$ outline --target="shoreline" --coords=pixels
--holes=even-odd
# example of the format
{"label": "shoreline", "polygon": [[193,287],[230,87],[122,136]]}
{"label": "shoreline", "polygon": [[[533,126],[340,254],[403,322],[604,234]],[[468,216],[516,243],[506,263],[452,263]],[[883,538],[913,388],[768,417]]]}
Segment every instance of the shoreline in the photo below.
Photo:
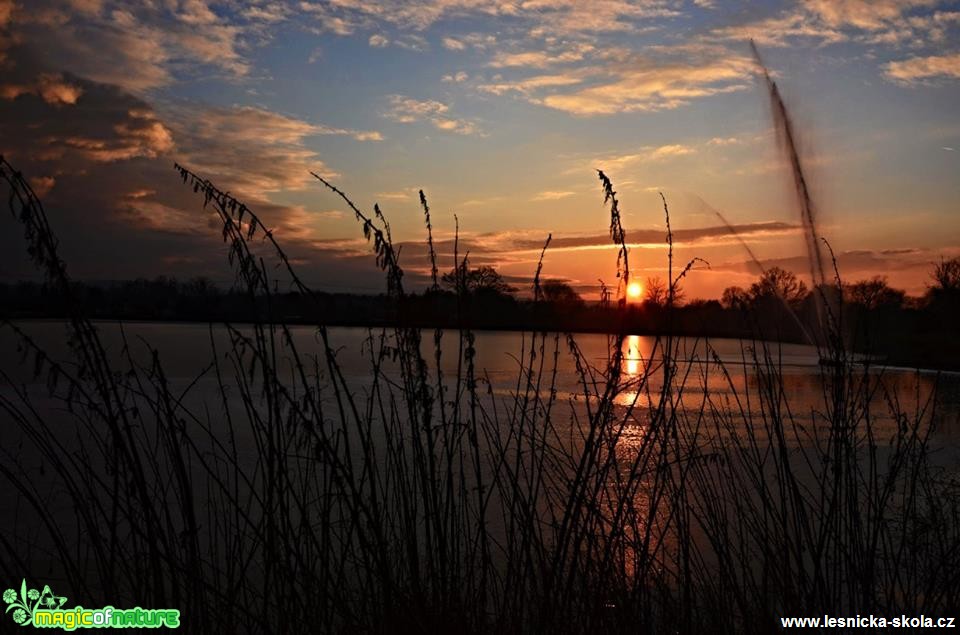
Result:
{"label": "shoreline", "polygon": [[[456,324],[449,320],[406,320],[402,322],[383,320],[334,320],[322,322],[308,320],[299,316],[292,316],[277,321],[293,327],[316,327],[360,329],[396,328],[439,329],[446,331],[470,330],[477,332],[502,333],[506,332],[569,333],[575,335],[618,335],[618,331],[602,328],[557,328],[555,324]],[[876,353],[860,353],[876,358],[868,362],[863,358],[851,360],[850,364],[856,366],[868,365],[872,368],[900,372],[918,372],[924,374],[941,374],[960,375],[960,358],[955,358],[952,364],[947,360],[925,358],[925,365],[918,365],[923,356],[913,358],[896,355],[882,356]],[[762,338],[741,333],[692,331],[688,329],[676,329],[672,331],[638,329],[628,329],[623,332],[623,336],[655,337],[668,335],[696,339],[720,339],[773,344],[785,344],[808,347],[816,351],[817,347],[813,344],[795,339]],[[228,324],[239,325],[251,325],[258,322],[250,319],[229,320],[223,319],[202,319],[195,317],[121,317],[106,315],[89,318],[93,324],[125,324],[203,326]],[[0,321],[14,323],[52,323],[69,321],[69,316],[43,315],[26,316],[0,316]],[[783,364],[784,366],[813,367],[822,365],[813,363],[809,364]]]}

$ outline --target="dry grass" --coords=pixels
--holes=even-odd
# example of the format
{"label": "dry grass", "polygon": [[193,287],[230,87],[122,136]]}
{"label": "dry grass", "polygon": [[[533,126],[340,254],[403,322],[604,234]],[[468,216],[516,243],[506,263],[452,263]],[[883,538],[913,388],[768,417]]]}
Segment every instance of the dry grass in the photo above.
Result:
{"label": "dry grass", "polygon": [[[597,368],[569,334],[525,333],[516,382],[509,399],[497,394],[476,363],[475,334],[434,332],[432,364],[418,329],[371,330],[365,349],[370,370],[361,387],[346,377],[325,327],[317,326],[319,354],[301,353],[287,325],[263,318],[248,326],[211,326],[211,363],[197,378],[215,381],[220,403],[199,406],[170,385],[159,350],[142,363],[129,342],[120,364],[109,357],[95,327],[78,312],[69,319],[73,360],[53,360],[17,325],[7,324],[48,383],[46,396],[19,384],[5,371],[0,410],[30,451],[4,450],[0,473],[18,499],[18,514],[5,520],[0,565],[5,578],[49,575],[38,563],[55,561],[56,589],[86,605],[178,607],[189,632],[544,632],[766,632],[784,615],[946,614],[960,605],[960,498],[955,476],[931,466],[928,447],[931,402],[902,405],[871,369],[851,364],[836,337],[824,351],[823,405],[814,412],[793,412],[775,345],[745,342],[743,367],[730,370],[714,352],[692,362],[681,358],[679,340],[664,334],[636,377],[623,374],[623,333],[611,337],[607,360]],[[181,176],[220,217],[232,268],[251,298],[271,300],[264,245],[300,294],[312,296],[272,234],[246,205],[179,166]],[[42,271],[69,298],[69,282],[41,204],[12,165],[0,161],[0,176],[12,192],[10,207],[25,227],[28,248]],[[402,274],[383,214],[364,215],[339,189],[324,181],[354,211],[394,294],[403,295]],[[613,184],[600,174],[624,278],[629,277],[628,256]],[[579,376],[576,394],[566,398],[557,388],[560,355],[571,355]],[[64,406],[63,423],[50,425],[41,400]],[[897,426],[891,435],[876,428],[878,401]],[[39,456],[47,474],[40,479],[24,456]],[[444,376],[440,359],[455,358],[457,372]],[[671,260],[670,294],[691,266],[674,276]],[[433,245],[428,207],[423,196],[428,245]],[[705,379],[711,374],[725,378],[720,391]],[[214,335],[222,328],[230,337],[226,348]],[[51,482],[59,505],[48,505]]]}

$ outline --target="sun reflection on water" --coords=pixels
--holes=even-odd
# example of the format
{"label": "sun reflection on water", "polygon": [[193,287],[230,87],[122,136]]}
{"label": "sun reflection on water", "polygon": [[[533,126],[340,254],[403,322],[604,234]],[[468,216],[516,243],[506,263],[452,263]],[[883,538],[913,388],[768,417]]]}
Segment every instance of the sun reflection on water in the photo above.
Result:
{"label": "sun reflection on water", "polygon": [[640,352],[641,338],[637,335],[629,335],[625,341],[624,346],[624,370],[627,375],[631,377],[635,377],[639,375],[642,358]]}
{"label": "sun reflection on water", "polygon": [[629,406],[633,405],[637,406],[641,405],[642,397],[639,393],[638,389],[643,380],[646,370],[644,366],[646,359],[642,349],[647,348],[649,353],[649,345],[645,346],[644,338],[638,335],[628,335],[623,343],[622,352],[622,372],[625,385],[615,400],[618,405]]}

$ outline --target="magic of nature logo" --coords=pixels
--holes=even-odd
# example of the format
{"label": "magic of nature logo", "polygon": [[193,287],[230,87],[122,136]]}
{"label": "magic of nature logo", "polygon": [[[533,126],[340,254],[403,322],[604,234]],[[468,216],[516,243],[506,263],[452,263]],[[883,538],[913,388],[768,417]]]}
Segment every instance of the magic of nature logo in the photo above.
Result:
{"label": "magic of nature logo", "polygon": [[54,594],[49,585],[44,585],[42,589],[28,588],[25,578],[21,583],[19,592],[12,588],[3,591],[2,600],[8,605],[4,613],[12,613],[11,617],[15,623],[21,626],[32,626],[36,628],[58,628],[69,631],[81,628],[178,628],[180,624],[180,612],[176,609],[145,609],[138,607],[127,609],[118,609],[111,606],[92,609],[81,607],[63,608],[68,598]]}

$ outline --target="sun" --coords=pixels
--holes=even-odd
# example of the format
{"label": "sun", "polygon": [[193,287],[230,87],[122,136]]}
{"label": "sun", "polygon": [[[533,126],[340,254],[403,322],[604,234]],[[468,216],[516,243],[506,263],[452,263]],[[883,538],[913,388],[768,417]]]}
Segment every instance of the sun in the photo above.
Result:
{"label": "sun", "polygon": [[632,299],[637,300],[641,297],[642,292],[642,288],[640,284],[636,282],[632,282],[627,287],[627,293],[628,297]]}

